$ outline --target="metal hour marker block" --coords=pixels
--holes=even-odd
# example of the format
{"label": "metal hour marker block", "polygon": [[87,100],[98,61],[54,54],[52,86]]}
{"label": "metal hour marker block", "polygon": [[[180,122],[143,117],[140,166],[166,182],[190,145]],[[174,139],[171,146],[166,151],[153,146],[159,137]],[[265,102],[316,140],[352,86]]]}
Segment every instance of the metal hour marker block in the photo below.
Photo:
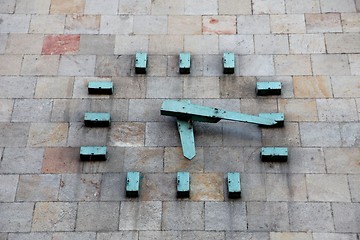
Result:
{"label": "metal hour marker block", "polygon": [[84,120],[85,126],[90,127],[106,127],[110,126],[110,113],[96,113],[90,112],[92,113],[85,113]]}
{"label": "metal hour marker block", "polygon": [[129,172],[127,173],[126,186],[126,197],[137,197],[139,196],[140,182],[140,172]]}
{"label": "metal hour marker block", "polygon": [[84,146],[80,148],[80,159],[83,161],[105,161],[107,157],[107,150],[105,146]]}
{"label": "metal hour marker block", "polygon": [[147,53],[143,53],[139,52],[137,54],[136,52],[135,67],[135,73],[138,74],[146,74],[147,68]]}
{"label": "metal hour marker block", "polygon": [[191,61],[190,58],[190,53],[180,53],[179,58],[179,73],[182,74],[189,74],[190,72]]}
{"label": "metal hour marker block", "polygon": [[256,89],[256,94],[260,96],[273,95],[281,95],[281,88],[282,86],[281,82],[257,82]]}
{"label": "metal hour marker block", "polygon": [[240,177],[240,173],[234,172],[230,172],[227,177],[228,183],[228,197],[231,198],[240,198],[241,196],[241,190]]}
{"label": "metal hour marker block", "polygon": [[91,94],[98,94],[111,95],[113,92],[113,83],[111,82],[89,82],[88,85],[88,93]]}
{"label": "metal hour marker block", "polygon": [[287,148],[279,147],[263,147],[260,154],[261,156],[261,160],[264,162],[286,162],[288,157],[288,150]]}
{"label": "metal hour marker block", "polygon": [[227,52],[223,54],[223,73],[226,74],[232,74],[234,73],[235,65],[235,57],[234,53],[231,53]]}
{"label": "metal hour marker block", "polygon": [[188,198],[190,195],[190,176],[189,172],[178,172],[177,175],[177,197],[180,198]]}
{"label": "metal hour marker block", "polygon": [[270,126],[262,125],[260,125],[258,126],[271,128],[274,127],[283,127],[284,125],[284,120],[285,118],[284,113],[261,113],[260,112],[259,117],[272,119],[276,121],[277,123],[277,124]]}

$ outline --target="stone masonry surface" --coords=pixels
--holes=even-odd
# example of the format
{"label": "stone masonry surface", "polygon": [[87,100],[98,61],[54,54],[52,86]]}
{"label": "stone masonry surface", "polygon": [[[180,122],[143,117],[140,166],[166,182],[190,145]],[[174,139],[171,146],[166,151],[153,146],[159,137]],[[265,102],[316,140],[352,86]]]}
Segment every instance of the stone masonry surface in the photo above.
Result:
{"label": "stone masonry surface", "polygon": [[[360,240],[360,0],[51,0],[0,0],[0,240],[156,240],[204,239],[229,240]],[[175,118],[160,116],[160,106],[165,99],[190,99],[193,103],[256,115],[261,112],[284,112],[285,128],[269,129],[243,123],[223,121],[216,124],[195,122],[194,127],[197,156],[190,162],[183,157]],[[289,158],[287,163],[261,163],[259,153],[262,146],[289,147]],[[86,145],[108,146],[108,160],[104,162],[80,162],[79,148]],[[110,112],[112,121],[110,128],[88,128],[83,125],[84,112]],[[126,174],[129,170],[142,172],[139,198],[127,198],[125,194]],[[256,96],[255,87],[257,81],[281,81],[283,93],[279,96]],[[241,172],[241,199],[228,199],[226,172]],[[176,173],[180,171],[190,172],[190,198],[180,199],[176,198]],[[113,81],[114,95],[88,95],[87,84],[91,81]],[[135,74],[135,52],[148,52],[147,75]],[[235,74],[223,75],[222,58],[223,52],[233,52],[235,56]],[[191,56],[191,74],[180,76],[178,66],[180,52],[189,52]]]}

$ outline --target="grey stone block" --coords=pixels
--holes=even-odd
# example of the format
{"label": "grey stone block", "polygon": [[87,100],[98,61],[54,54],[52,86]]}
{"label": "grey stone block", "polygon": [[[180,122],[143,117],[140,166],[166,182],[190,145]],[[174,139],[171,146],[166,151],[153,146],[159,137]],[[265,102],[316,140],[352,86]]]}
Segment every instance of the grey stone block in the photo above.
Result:
{"label": "grey stone block", "polygon": [[102,175],[101,186],[101,191],[100,200],[103,201],[121,201],[126,199],[125,192],[126,178],[126,174],[124,173],[106,173]]}
{"label": "grey stone block", "polygon": [[15,8],[16,0],[8,0],[10,1],[5,1],[0,3],[0,13],[14,13]]}
{"label": "grey stone block", "polygon": [[204,203],[200,202],[163,202],[162,230],[204,230],[204,223],[205,214]]}
{"label": "grey stone block", "polygon": [[53,107],[51,117],[51,121],[54,122],[82,122],[84,119],[84,114],[90,110],[90,104],[91,104],[90,100],[86,99],[54,99],[53,103]]}
{"label": "grey stone block", "polygon": [[121,202],[119,230],[161,230],[162,203],[159,201],[151,201],[145,202],[147,201],[139,202],[128,201],[126,202]]}
{"label": "grey stone block", "polygon": [[[35,239],[40,240],[52,240],[52,234],[50,233],[9,233],[8,240],[31,240]],[[0,239],[2,239],[1,236]],[[6,240],[6,238],[3,239]]]}
{"label": "grey stone block", "polygon": [[222,56],[220,55],[204,55],[203,58],[204,63],[203,64],[203,71],[204,69],[203,75],[206,76],[222,76],[223,74],[223,67]]}
{"label": "grey stone block", "polygon": [[247,211],[248,229],[254,231],[286,231],[290,230],[288,211],[288,204],[284,202],[247,202]]}
{"label": "grey stone block", "polygon": [[111,116],[111,120],[112,122],[121,121],[127,121],[128,119],[128,104],[129,106],[128,100],[124,99],[110,99],[112,100],[106,99],[92,99],[91,101],[91,105],[90,110],[93,112],[109,112]]}
{"label": "grey stone block", "polygon": [[140,231],[139,234],[139,240],[153,240],[162,239],[177,240],[181,240],[182,238],[182,232],[180,231]]}
{"label": "grey stone block", "polygon": [[3,173],[40,173],[43,158],[44,150],[43,148],[5,148],[3,156],[0,167],[0,172]]}
{"label": "grey stone block", "polygon": [[125,148],[124,167],[124,171],[154,172],[163,172],[164,158],[164,148],[150,148],[136,147],[134,148]]}
{"label": "grey stone block", "polygon": [[360,190],[359,186],[360,182],[360,175],[348,175],[349,187],[350,187],[351,197],[352,202],[360,202]]}
{"label": "grey stone block", "polygon": [[111,126],[109,145],[111,146],[124,147],[139,147],[144,146],[145,139],[145,127],[146,129],[145,123],[135,122],[124,122],[123,123],[119,123],[113,124],[112,128]]}
{"label": "grey stone block", "polygon": [[317,109],[319,118],[320,121],[335,122],[341,122],[348,121],[346,122],[357,121],[358,119],[355,99],[317,99],[316,101],[317,105]]}
{"label": "grey stone block", "polygon": [[218,123],[216,124],[212,123],[198,122],[194,122],[193,129],[194,129],[195,141],[195,145],[200,147],[209,146],[217,146],[222,145],[222,123]]}
{"label": "grey stone block", "polygon": [[293,122],[289,122],[284,124],[286,125],[282,128],[275,128],[271,129],[267,128],[262,129],[263,145],[266,146],[296,146],[294,147],[300,146],[301,141],[300,140],[299,126],[298,123]]}
{"label": "grey stone block", "polygon": [[42,77],[37,80],[37,82],[35,94],[35,98],[71,98],[73,91],[74,79],[71,77]]}
{"label": "grey stone block", "polygon": [[256,81],[255,77],[241,77],[227,76],[223,76],[225,77],[220,77],[220,97],[223,98],[229,99],[240,98],[255,98],[256,96],[255,89],[256,85]]}
{"label": "grey stone block", "polygon": [[130,99],[129,102],[129,121],[137,121],[141,122],[152,121],[164,121],[165,117],[161,115],[160,114],[160,110],[163,100],[159,99]]}
{"label": "grey stone block", "polygon": [[325,203],[303,202],[290,202],[289,206],[290,226],[292,231],[301,231],[324,232],[334,232],[334,225],[332,217],[330,203]]}
{"label": "grey stone block", "polygon": [[0,232],[30,232],[33,212],[34,207],[34,203],[0,203]]}
{"label": "grey stone block", "polygon": [[140,187],[140,198],[142,201],[167,200],[176,200],[176,177],[175,173],[165,173],[167,174],[159,173],[148,173],[143,175],[143,178]]}
{"label": "grey stone block", "polygon": [[181,171],[190,172],[203,172],[204,170],[204,159],[203,148],[196,148],[196,156],[190,161],[183,156],[183,152],[181,147],[166,147],[164,151],[164,172],[177,172]]}
{"label": "grey stone block", "polygon": [[258,126],[253,124],[239,123],[231,122],[233,123],[223,123],[223,145],[226,146],[244,146],[255,147],[260,146],[262,145],[261,140],[261,130]]}
{"label": "grey stone block", "polygon": [[107,76],[122,77],[131,76],[134,71],[134,57],[130,55],[120,55],[116,56],[112,55],[104,56],[104,55],[97,56],[96,62],[95,75],[96,76]]}
{"label": "grey stone block", "polygon": [[17,175],[0,175],[0,183],[1,181],[0,190],[0,202],[12,202],[15,200],[15,196],[18,183],[19,176]]}
{"label": "grey stone block", "polygon": [[0,136],[0,146],[3,147],[15,147],[26,146],[28,131],[29,133],[29,128],[30,124],[24,123],[0,123],[0,128],[3,130],[1,135]]}
{"label": "grey stone block", "polygon": [[145,77],[143,76],[139,76],[135,77],[129,77],[115,78],[117,77],[112,78],[115,86],[114,98],[124,98],[128,99],[141,98],[145,98],[146,88]]}
{"label": "grey stone block", "polygon": [[50,119],[51,112],[53,103],[52,100],[38,99],[18,99],[20,100],[15,100],[14,108],[12,116],[12,122],[48,122]]}
{"label": "grey stone block", "polygon": [[109,129],[96,128],[92,128],[84,127],[86,126],[82,123],[70,123],[69,131],[68,135],[67,146],[74,147],[78,147],[88,145],[97,145],[102,146],[106,145],[107,142]]}
{"label": "grey stone block", "polygon": [[340,131],[338,123],[300,123],[300,130],[302,146],[323,147],[331,147],[340,146],[341,144]]}
{"label": "grey stone block", "polygon": [[45,174],[37,175],[21,175],[19,179],[19,185],[17,190],[16,199],[18,201],[56,201],[58,196],[59,189],[60,183],[60,175],[51,174]]}
{"label": "grey stone block", "polygon": [[33,218],[32,231],[38,232],[59,231],[73,231],[75,228],[75,224],[77,213],[77,203],[55,202],[38,202],[35,206],[34,214]]}
{"label": "grey stone block", "polygon": [[92,34],[94,35],[81,35],[80,38],[80,45],[79,54],[101,55],[107,54],[111,55],[114,53],[115,41],[115,36],[113,35],[96,35]]}
{"label": "grey stone block", "polygon": [[58,200],[62,201],[95,201],[99,200],[100,196],[101,178],[101,174],[63,174],[61,180],[59,194]]}
{"label": "grey stone block", "polygon": [[232,202],[205,202],[205,230],[209,230],[222,231],[224,230],[229,231],[243,231],[247,229],[246,208],[244,203]]}
{"label": "grey stone block", "polygon": [[96,233],[94,232],[55,232],[54,234],[53,232],[53,236],[52,240],[74,240],[72,239],[81,240],[95,240],[96,238]]}
{"label": "grey stone block", "polygon": [[107,147],[108,154],[107,156],[107,160],[105,161],[96,161],[84,162],[83,173],[110,173],[123,172],[124,170],[124,164],[125,148],[119,147]]}
{"label": "grey stone block", "polygon": [[66,146],[66,142],[68,135],[68,129],[69,127],[67,123],[32,123],[30,127],[28,141],[28,146],[33,147],[51,147]]}
{"label": "grey stone block", "polygon": [[332,173],[353,174],[358,174],[360,173],[360,169],[358,166],[359,159],[358,158],[360,152],[360,148],[325,148],[324,151],[325,159],[327,170],[328,173]]}
{"label": "grey stone block", "polygon": [[58,55],[24,55],[23,62],[21,70],[21,75],[40,75],[53,76],[57,74],[59,66],[59,62],[60,56]]}
{"label": "grey stone block", "polygon": [[79,203],[78,207],[78,211],[76,225],[76,231],[113,231],[117,230],[119,221],[119,211],[120,207],[118,202],[85,202],[83,203]]}
{"label": "grey stone block", "polygon": [[5,99],[0,99],[0,122],[10,122],[11,120],[11,116],[13,111],[14,101],[15,100]]}
{"label": "grey stone block", "polygon": [[97,233],[97,240],[119,240],[117,239],[126,240],[138,240],[139,238],[139,233],[136,231],[120,231],[118,232],[101,233]]}
{"label": "grey stone block", "polygon": [[332,203],[333,212],[335,227],[335,231],[337,232],[350,233],[359,233],[360,231],[360,224],[359,226],[360,218],[360,203]]}
{"label": "grey stone block", "polygon": [[1,14],[0,16],[2,20],[1,26],[0,33],[27,33],[29,28],[30,18],[31,16],[27,14]]}
{"label": "grey stone block", "polygon": [[[171,121],[173,122],[147,122],[146,127],[145,142],[145,146],[180,146],[180,138],[178,133],[177,126],[175,121]],[[158,137],[161,136],[161,138]]]}
{"label": "grey stone block", "polygon": [[244,159],[242,153],[242,149],[233,147],[205,147],[204,150],[205,168],[205,172],[242,172],[244,169]]}
{"label": "grey stone block", "polygon": [[95,70],[96,56],[94,55],[62,55],[60,60],[59,67],[59,75],[64,76],[94,76]]}
{"label": "grey stone block", "polygon": [[181,235],[182,238],[181,239],[193,240],[206,239],[210,239],[225,240],[225,232],[207,231],[183,231]]}
{"label": "grey stone block", "polygon": [[154,77],[150,77],[152,78],[147,78],[146,85],[146,97],[149,98],[181,98],[182,96],[182,84],[183,84],[181,79],[174,78]]}
{"label": "grey stone block", "polygon": [[260,232],[232,232],[228,231],[230,232],[226,232],[226,240],[264,240],[270,239],[269,234],[270,233]]}
{"label": "grey stone block", "polygon": [[347,147],[360,147],[360,142],[358,138],[358,137],[360,133],[360,128],[356,121],[353,123],[341,123],[340,125],[340,129],[342,142],[342,146]]}
{"label": "grey stone block", "polygon": [[289,172],[292,173],[325,173],[325,165],[324,154],[321,148],[290,148],[289,151],[289,156],[290,156],[288,160]]}
{"label": "grey stone block", "polygon": [[[153,77],[154,76],[159,77],[163,77],[167,76],[167,68],[168,56],[164,55],[150,55],[149,58],[147,69],[147,76]],[[156,54],[159,54],[157,51]],[[152,78],[147,78],[150,79]]]}
{"label": "grey stone block", "polygon": [[242,173],[241,176],[241,199],[244,201],[266,201],[266,189],[265,185],[266,181],[264,174],[256,174]]}
{"label": "grey stone block", "polygon": [[320,240],[324,239],[331,240],[357,240],[357,238],[356,234],[337,233],[336,233],[313,233],[313,240]]}
{"label": "grey stone block", "polygon": [[217,77],[194,77],[192,78],[184,78],[183,93],[183,97],[186,98],[195,98],[193,99],[202,98],[219,98],[220,94],[220,87],[219,78]]}
{"label": "grey stone block", "polygon": [[305,180],[305,175],[301,174],[266,174],[266,192],[268,201],[307,201],[307,186]]}

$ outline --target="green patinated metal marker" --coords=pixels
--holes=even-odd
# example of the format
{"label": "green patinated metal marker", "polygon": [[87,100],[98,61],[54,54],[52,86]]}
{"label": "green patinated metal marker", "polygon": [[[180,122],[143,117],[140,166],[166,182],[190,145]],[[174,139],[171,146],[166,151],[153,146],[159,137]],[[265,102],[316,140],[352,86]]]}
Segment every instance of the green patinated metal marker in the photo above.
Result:
{"label": "green patinated metal marker", "polygon": [[186,198],[190,197],[190,176],[189,172],[178,172],[177,175],[177,197],[180,198]]}
{"label": "green patinated metal marker", "polygon": [[129,172],[127,173],[126,186],[126,196],[129,197],[137,197],[139,196],[140,184],[140,172]]}
{"label": "green patinated metal marker", "polygon": [[214,123],[218,122],[222,119],[255,124],[267,125],[269,126],[277,124],[275,120],[267,118],[223,110],[221,109],[209,107],[193,104],[189,101],[175,100],[165,100],[163,103],[160,111],[161,115],[172,116],[177,118],[177,123],[181,141],[183,151],[183,155],[190,160],[195,157],[196,153],[195,148],[195,144],[193,126],[193,121],[207,122]]}
{"label": "green patinated metal marker", "polygon": [[240,198],[241,196],[241,188],[240,177],[240,173],[236,172],[231,172],[227,174],[228,186],[228,197],[231,198]]}

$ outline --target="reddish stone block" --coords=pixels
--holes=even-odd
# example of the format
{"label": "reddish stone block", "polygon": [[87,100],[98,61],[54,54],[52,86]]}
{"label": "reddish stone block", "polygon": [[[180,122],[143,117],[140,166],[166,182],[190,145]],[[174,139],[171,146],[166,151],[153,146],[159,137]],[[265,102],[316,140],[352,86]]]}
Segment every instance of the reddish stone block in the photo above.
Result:
{"label": "reddish stone block", "polygon": [[203,21],[202,30],[203,34],[216,34],[214,35],[236,34],[236,16],[203,16]]}
{"label": "reddish stone block", "polygon": [[42,54],[50,55],[59,54],[63,54],[67,53],[68,54],[75,53],[79,50],[80,42],[80,35],[49,35],[45,37],[43,46],[42,50]]}
{"label": "reddish stone block", "polygon": [[77,173],[81,171],[81,163],[79,159],[79,148],[67,148],[49,148],[45,149],[44,157],[42,165],[42,170],[41,168],[42,173]]}

